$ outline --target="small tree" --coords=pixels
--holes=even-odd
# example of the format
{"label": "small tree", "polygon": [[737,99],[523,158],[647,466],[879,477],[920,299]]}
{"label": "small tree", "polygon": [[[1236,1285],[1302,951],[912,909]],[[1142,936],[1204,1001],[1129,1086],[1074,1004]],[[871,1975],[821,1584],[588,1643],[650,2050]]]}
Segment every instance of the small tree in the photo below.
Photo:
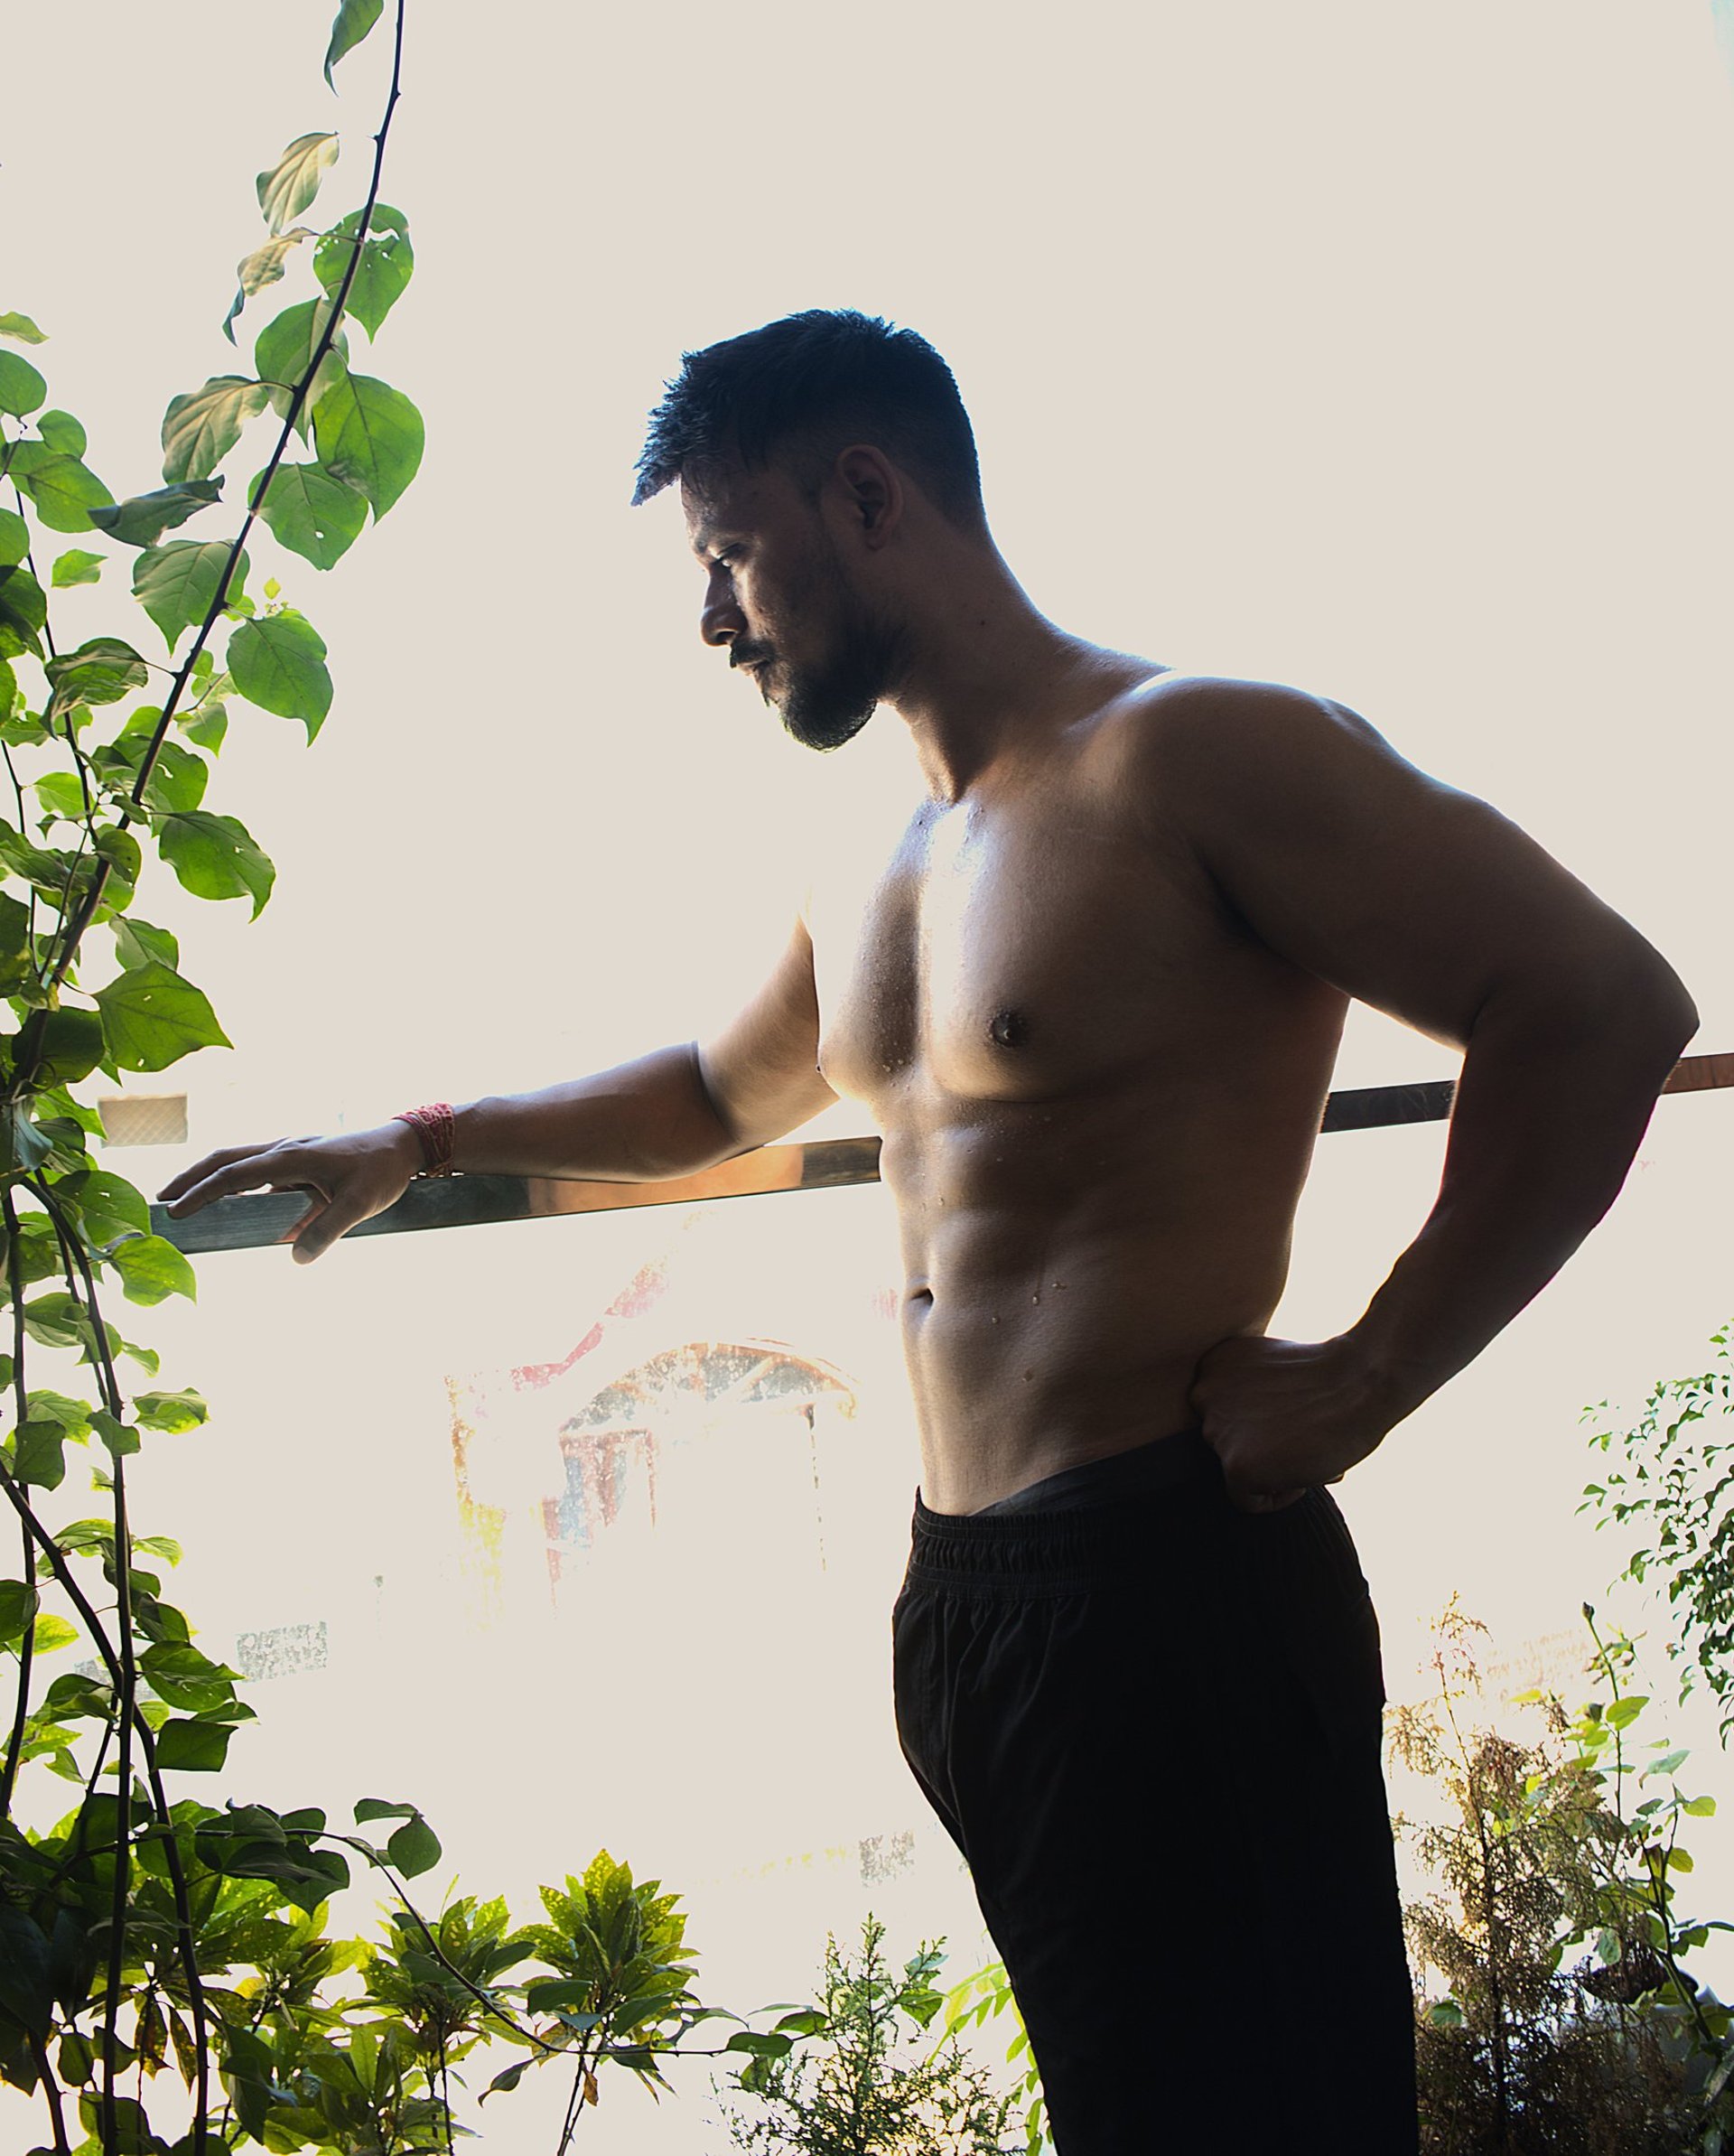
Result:
{"label": "small tree", "polygon": [[1673,1909],[1673,1876],[1692,1868],[1678,1838],[1683,1819],[1714,1810],[1711,1799],[1684,1797],[1673,1778],[1686,1755],[1659,1740],[1644,1759],[1630,1733],[1646,1702],[1621,1686],[1631,1643],[1597,1639],[1592,1672],[1609,1692],[1571,1717],[1552,1695],[1521,1695],[1543,1718],[1535,1741],[1523,1742],[1472,1724],[1481,1688],[1474,1641],[1485,1629],[1452,1603],[1437,1624],[1437,1694],[1424,1706],[1394,1709],[1390,1728],[1396,1755],[1444,1789],[1450,1809],[1443,1822],[1405,1825],[1440,1888],[1405,1910],[1416,1961],[1445,1978],[1446,1996],[1422,2002],[1417,2038],[1423,2146],[1432,2156],[1717,2156],[1728,2123],[1721,2076],[1728,2013],[1687,1975],[1682,1958],[1704,1944],[1711,1926],[1683,1921]]}
{"label": "small tree", "polygon": [[1580,1510],[1596,1509],[1598,1531],[1611,1524],[1629,1530],[1636,1539],[1620,1578],[1643,1585],[1652,1572],[1664,1578],[1676,1634],[1666,1642],[1683,1699],[1702,1683],[1718,1699],[1723,1744],[1734,1728],[1734,1355],[1729,1354],[1733,1327],[1712,1335],[1712,1367],[1701,1376],[1661,1382],[1653,1389],[1636,1424],[1617,1433],[1605,1401],[1585,1414],[1595,1425],[1590,1442],[1610,1459],[1602,1480],[1587,1485]]}
{"label": "small tree", "polygon": [[844,1957],[834,1936],[827,1938],[820,2001],[778,2026],[807,2040],[782,2057],[757,2056],[733,2076],[730,2086],[755,2099],[750,2108],[724,2107],[735,2146],[750,2152],[795,2151],[803,2156],[999,2156],[1022,2139],[1009,2125],[1014,2100],[992,2095],[984,2070],[970,2063],[956,2033],[934,2052],[922,2040],[944,2001],[933,1980],[943,1964],[942,1942],[925,1943],[900,1971],[883,1955],[884,1926],[870,1914],[863,1923],[859,1959]]}

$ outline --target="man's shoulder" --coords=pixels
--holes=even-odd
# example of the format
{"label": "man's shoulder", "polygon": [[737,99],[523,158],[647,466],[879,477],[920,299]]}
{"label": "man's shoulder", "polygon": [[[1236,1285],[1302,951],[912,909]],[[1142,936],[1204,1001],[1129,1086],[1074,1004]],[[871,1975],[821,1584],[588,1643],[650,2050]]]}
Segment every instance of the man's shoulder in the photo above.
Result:
{"label": "man's shoulder", "polygon": [[1231,776],[1243,788],[1281,782],[1282,773],[1349,751],[1384,748],[1380,737],[1357,714],[1328,697],[1287,682],[1174,667],[1151,672],[1103,715],[1125,777],[1167,789],[1191,775],[1202,779]]}
{"label": "man's shoulder", "polygon": [[1226,726],[1240,731],[1259,726],[1280,730],[1311,724],[1334,724],[1346,716],[1343,706],[1313,691],[1280,680],[1174,667],[1152,670],[1122,701],[1127,719],[1153,738]]}

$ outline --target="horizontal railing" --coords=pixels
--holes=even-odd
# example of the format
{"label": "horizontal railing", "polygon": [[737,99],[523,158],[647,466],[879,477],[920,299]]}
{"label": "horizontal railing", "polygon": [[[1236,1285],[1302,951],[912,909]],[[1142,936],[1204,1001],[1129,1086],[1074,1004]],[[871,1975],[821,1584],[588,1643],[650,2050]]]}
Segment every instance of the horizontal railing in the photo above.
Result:
{"label": "horizontal railing", "polygon": [[[657,1182],[611,1182],[500,1175],[463,1175],[415,1181],[396,1204],[350,1231],[355,1236],[414,1232],[514,1220],[871,1183],[879,1180],[880,1141],[873,1136],[761,1147],[693,1177]],[[222,1199],[197,1215],[175,1221],[160,1207],[152,1207],[153,1229],[189,1254],[266,1246],[280,1241],[305,1210],[305,1196],[292,1190]],[[1456,1081],[1444,1079],[1412,1084],[1336,1090],[1328,1097],[1320,1128],[1325,1134],[1446,1120],[1450,1112]],[[1683,1058],[1663,1089],[1670,1095],[1734,1086],[1734,1053]]]}

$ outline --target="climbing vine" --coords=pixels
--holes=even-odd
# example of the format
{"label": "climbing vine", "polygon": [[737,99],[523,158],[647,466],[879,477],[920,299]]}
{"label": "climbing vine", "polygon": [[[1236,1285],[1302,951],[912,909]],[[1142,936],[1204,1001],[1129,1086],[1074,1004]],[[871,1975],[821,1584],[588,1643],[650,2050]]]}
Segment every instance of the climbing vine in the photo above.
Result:
{"label": "climbing vine", "polygon": [[[322,229],[311,223],[344,146],[336,131],[299,135],[256,182],[266,236],[244,258],[222,332],[238,352],[266,292],[294,277],[305,289],[253,335],[251,370],[222,372],[169,401],[162,426],[162,485],[117,498],[92,466],[85,427],[51,402],[33,319],[0,312],[0,1216],[8,1337],[0,1373],[12,1409],[0,1461],[17,1576],[0,1578],[0,1654],[13,1683],[0,1728],[0,2080],[40,2100],[52,2156],[198,2156],[249,2143],[381,2155],[452,2146],[455,2067],[484,2041],[518,2048],[488,2094],[550,2062],[571,2073],[563,2151],[611,2065],[661,2086],[660,2061],[701,2019],[676,1900],[606,1854],[544,1898],[545,1923],[514,1929],[502,1902],[462,1899],[424,1918],[404,1888],[441,1859],[439,1842],[415,1805],[364,1798],[340,1832],[319,1811],[172,1797],[167,1777],[221,1771],[235,1728],[252,1717],[235,1669],[209,1657],[164,1587],[178,1545],[134,1528],[126,1481],[132,1455],[207,1420],[196,1391],[157,1388],[158,1358],[114,1322],[113,1296],[144,1308],[195,1288],[188,1259],[153,1230],[144,1196],[92,1155],[102,1131],[88,1082],[159,1071],[227,1040],[208,996],[182,972],[177,938],[135,908],[156,862],[196,898],[266,906],[274,864],[242,820],[207,804],[228,725],[260,712],[301,723],[311,744],[333,702],[323,640],[274,577],[252,589],[248,544],[261,524],[289,555],[324,572],[401,499],[422,462],[424,422],[409,397],[357,364],[356,329],[372,345],[415,271],[408,220],[379,191],[402,82],[406,0],[395,0],[388,85],[360,202]],[[148,624],[64,647],[56,633],[56,593],[125,581]],[[330,1937],[326,1906],[359,1862],[381,1875],[398,1902],[382,1942]],[[325,79],[383,22],[386,0],[341,0],[324,55]],[[264,460],[240,487],[227,468],[265,442]],[[741,2049],[787,2049],[789,2035],[741,2032]],[[66,1492],[81,1471],[97,1500],[85,1517]],[[230,533],[200,537],[229,499],[240,511]]]}

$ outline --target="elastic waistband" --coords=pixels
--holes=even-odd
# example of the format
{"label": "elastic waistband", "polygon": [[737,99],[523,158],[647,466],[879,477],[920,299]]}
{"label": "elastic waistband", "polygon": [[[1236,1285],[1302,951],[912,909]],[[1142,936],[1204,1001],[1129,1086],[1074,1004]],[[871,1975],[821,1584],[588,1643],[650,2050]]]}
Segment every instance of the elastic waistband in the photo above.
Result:
{"label": "elastic waistband", "polygon": [[[1217,1458],[1198,1432],[1187,1431],[1144,1448],[1135,1487],[1115,1471],[1118,1455],[1052,1479],[1067,1485],[1067,1499],[1054,1507],[953,1516],[933,1512],[916,1495],[909,1582],[914,1585],[999,1587],[1025,1591],[1064,1591],[1127,1566],[1145,1567],[1158,1555],[1169,1558],[1186,1549],[1203,1555],[1217,1538],[1213,1525],[1231,1515]],[[1087,1488],[1092,1468],[1101,1470],[1099,1498]]]}

